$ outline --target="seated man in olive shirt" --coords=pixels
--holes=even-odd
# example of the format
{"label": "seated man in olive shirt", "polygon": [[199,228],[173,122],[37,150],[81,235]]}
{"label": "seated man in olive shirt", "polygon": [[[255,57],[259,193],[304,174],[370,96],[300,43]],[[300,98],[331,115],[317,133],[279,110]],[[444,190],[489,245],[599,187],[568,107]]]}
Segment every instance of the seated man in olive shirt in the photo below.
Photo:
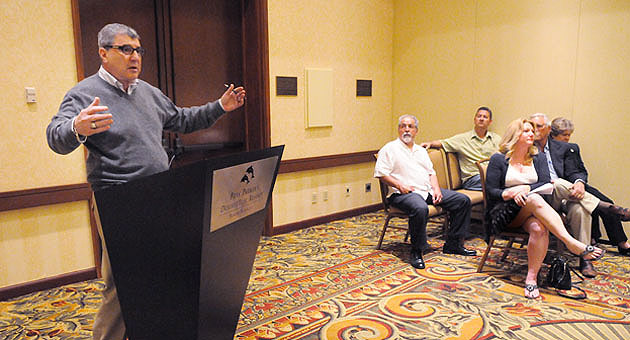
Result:
{"label": "seated man in olive shirt", "polygon": [[461,174],[464,189],[482,191],[480,177],[475,162],[484,158],[488,158],[497,151],[501,137],[497,134],[488,130],[489,125],[492,123],[492,111],[487,107],[479,107],[474,117],[474,129],[470,131],[458,134],[447,139],[421,143],[421,146],[427,148],[432,147],[436,148],[443,147],[446,152],[452,152],[457,153]]}

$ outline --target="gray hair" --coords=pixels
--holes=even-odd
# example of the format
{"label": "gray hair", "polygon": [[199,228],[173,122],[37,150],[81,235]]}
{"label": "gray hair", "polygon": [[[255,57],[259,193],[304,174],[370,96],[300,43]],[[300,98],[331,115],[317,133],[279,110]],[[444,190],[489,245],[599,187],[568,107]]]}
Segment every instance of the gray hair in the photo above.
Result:
{"label": "gray hair", "polygon": [[414,120],[416,128],[418,128],[419,124],[419,122],[417,118],[413,115],[406,114],[401,116],[400,116],[398,120],[398,125],[399,127],[403,119],[408,118],[412,118]]}
{"label": "gray hair", "polygon": [[119,35],[126,35],[133,39],[141,40],[139,34],[132,28],[126,25],[118,23],[112,23],[106,25],[99,31],[98,36],[98,47],[104,47],[113,44],[116,36]]}
{"label": "gray hair", "polygon": [[551,124],[551,123],[548,118],[546,114],[542,113],[534,113],[536,114],[532,114],[529,119],[532,120],[536,118],[541,117],[543,118],[544,122],[545,125],[550,126]]}
{"label": "gray hair", "polygon": [[551,124],[551,131],[550,133],[552,137],[558,136],[559,135],[568,130],[571,134],[574,130],[574,125],[569,119],[561,117],[559,117],[554,119],[553,120]]}

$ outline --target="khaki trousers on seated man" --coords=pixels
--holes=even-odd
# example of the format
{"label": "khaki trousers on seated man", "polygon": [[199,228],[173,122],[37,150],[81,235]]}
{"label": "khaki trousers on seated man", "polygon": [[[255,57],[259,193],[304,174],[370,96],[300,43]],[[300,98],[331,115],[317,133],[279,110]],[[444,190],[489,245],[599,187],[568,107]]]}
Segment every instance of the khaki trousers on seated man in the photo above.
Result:
{"label": "khaki trousers on seated man", "polygon": [[[547,116],[541,113],[537,113],[530,116],[530,120],[535,124],[535,135],[536,145],[541,153],[545,155],[554,187],[553,199],[551,205],[560,212],[563,199],[567,202],[569,226],[569,230],[574,237],[585,244],[591,244],[591,225],[592,219],[591,214],[601,202],[598,198],[587,192],[582,193],[581,185],[587,182],[588,174],[586,168],[579,162],[577,145],[557,141],[549,138],[550,124]],[[593,278],[597,275],[591,262],[580,259],[580,270],[584,276]]]}
{"label": "khaki trousers on seated man", "polygon": [[580,200],[571,199],[571,191],[572,183],[562,178],[553,179],[554,188],[551,205],[555,210],[560,211],[562,210],[563,201],[566,202],[567,213],[566,214],[571,235],[581,242],[587,245],[591,243],[591,234],[592,212],[599,206],[600,199],[585,191],[584,197]]}

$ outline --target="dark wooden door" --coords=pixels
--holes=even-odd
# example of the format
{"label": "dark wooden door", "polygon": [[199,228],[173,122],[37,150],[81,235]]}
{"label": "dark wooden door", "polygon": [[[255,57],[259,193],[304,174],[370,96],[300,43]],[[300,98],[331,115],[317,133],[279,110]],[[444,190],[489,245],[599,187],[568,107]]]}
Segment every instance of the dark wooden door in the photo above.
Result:
{"label": "dark wooden door", "polygon": [[[170,19],[174,92],[173,96],[178,106],[202,105],[221,96],[226,89],[224,84],[243,85],[242,22],[242,3],[238,1],[223,1],[171,0]],[[211,128],[184,135],[170,135],[174,141],[175,149],[179,154],[176,159],[178,164],[183,164],[203,158],[222,153],[245,150],[245,118],[243,109],[239,109],[225,115]]]}

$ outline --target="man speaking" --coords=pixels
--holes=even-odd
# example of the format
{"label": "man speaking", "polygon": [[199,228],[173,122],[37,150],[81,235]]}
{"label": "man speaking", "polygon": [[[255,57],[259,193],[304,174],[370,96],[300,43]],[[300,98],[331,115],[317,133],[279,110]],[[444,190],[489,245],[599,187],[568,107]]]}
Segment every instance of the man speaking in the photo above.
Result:
{"label": "man speaking", "polygon": [[[246,94],[244,88],[231,85],[219,99],[201,106],[185,108],[178,107],[158,89],[138,78],[142,68],[142,58],[145,51],[140,42],[140,37],[134,29],[123,24],[113,23],[103,27],[98,34],[98,52],[101,59],[101,66],[98,73],[84,79],[67,92],[56,115],[52,119],[46,130],[48,143],[51,149],[60,154],[68,154],[82,144],[89,150],[86,164],[88,181],[95,191],[167,170],[169,166],[168,157],[162,146],[162,130],[185,133],[210,127],[225,113],[242,107]],[[122,340],[125,336],[125,327],[122,317],[105,245],[103,243],[102,272],[106,287],[103,291],[103,304],[95,317],[93,339]]]}

